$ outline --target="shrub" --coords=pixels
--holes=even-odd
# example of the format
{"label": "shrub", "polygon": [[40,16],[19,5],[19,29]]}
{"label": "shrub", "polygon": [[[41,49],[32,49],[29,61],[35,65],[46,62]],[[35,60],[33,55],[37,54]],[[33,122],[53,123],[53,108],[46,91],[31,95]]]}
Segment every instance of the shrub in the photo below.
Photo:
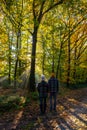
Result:
{"label": "shrub", "polygon": [[0,112],[2,112],[9,111],[13,109],[17,109],[21,107],[25,104],[25,97],[13,96],[3,96],[1,97],[0,98]]}
{"label": "shrub", "polygon": [[38,98],[38,93],[36,92],[32,92],[30,95],[32,100],[37,100]]}

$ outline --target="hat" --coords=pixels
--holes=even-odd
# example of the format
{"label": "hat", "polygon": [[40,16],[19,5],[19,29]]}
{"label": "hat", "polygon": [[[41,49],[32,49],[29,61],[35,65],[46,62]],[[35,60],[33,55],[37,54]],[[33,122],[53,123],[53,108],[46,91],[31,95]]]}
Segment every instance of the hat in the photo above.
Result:
{"label": "hat", "polygon": [[43,75],[41,75],[41,79],[44,80],[45,80],[45,76]]}

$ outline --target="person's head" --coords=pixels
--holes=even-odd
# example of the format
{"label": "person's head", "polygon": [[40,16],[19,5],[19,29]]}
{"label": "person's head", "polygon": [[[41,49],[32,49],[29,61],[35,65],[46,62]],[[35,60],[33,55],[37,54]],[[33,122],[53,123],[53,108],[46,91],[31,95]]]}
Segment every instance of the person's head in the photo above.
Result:
{"label": "person's head", "polygon": [[45,80],[45,77],[42,73],[41,78],[42,81]]}
{"label": "person's head", "polygon": [[55,73],[52,72],[51,77],[55,77]]}

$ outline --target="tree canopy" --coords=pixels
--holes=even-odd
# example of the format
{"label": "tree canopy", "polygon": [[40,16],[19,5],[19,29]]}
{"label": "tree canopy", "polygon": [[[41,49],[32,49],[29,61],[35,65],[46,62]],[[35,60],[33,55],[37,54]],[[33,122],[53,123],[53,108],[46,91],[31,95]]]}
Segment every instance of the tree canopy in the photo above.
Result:
{"label": "tree canopy", "polygon": [[13,82],[15,87],[17,86],[17,82],[22,82],[20,78],[22,74],[28,70],[28,74],[27,77],[29,78],[27,83],[27,87],[28,87],[30,91],[35,91],[35,76],[36,74],[40,75],[41,73],[45,74],[47,78],[49,77],[51,72],[54,71],[56,75],[60,82],[66,83],[66,84],[69,88],[69,84],[72,84],[83,83],[87,82],[87,28],[86,30],[87,24],[87,1],[85,0],[30,0],[1,0],[0,7],[0,43],[0,77],[8,77],[8,83],[10,86]]}

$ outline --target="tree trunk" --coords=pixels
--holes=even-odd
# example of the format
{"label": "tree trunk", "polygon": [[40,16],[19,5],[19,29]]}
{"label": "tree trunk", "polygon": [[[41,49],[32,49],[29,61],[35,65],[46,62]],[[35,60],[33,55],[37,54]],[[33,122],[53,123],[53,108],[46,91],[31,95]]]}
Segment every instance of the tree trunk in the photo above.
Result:
{"label": "tree trunk", "polygon": [[31,60],[31,64],[30,75],[28,85],[29,91],[31,91],[32,92],[36,90],[35,77],[35,66],[36,52],[36,47],[37,39],[37,35],[38,27],[35,27],[34,30],[32,37],[32,41],[33,39],[32,44],[32,49]]}
{"label": "tree trunk", "polygon": [[77,46],[75,42],[75,47],[74,54],[74,67],[73,74],[74,84],[76,88],[76,57],[77,49],[76,45]]}
{"label": "tree trunk", "polygon": [[[61,60],[62,48],[63,48],[63,43],[61,38],[61,32],[60,32],[60,51],[58,56],[58,64],[57,64],[57,69],[56,69],[56,78],[58,78],[58,75],[59,75],[59,69],[60,69],[60,60]],[[61,31],[61,30],[60,30]]]}
{"label": "tree trunk", "polygon": [[[19,50],[21,50],[21,28],[19,28],[19,32],[18,30],[19,34],[18,42],[19,46]],[[21,66],[22,68],[22,66],[20,58],[18,61],[19,65],[19,77],[22,73]],[[19,55],[20,57],[20,52]]]}
{"label": "tree trunk", "polygon": [[44,73],[45,67],[44,69],[45,63],[45,59],[44,48],[43,50],[43,54],[42,65],[42,74],[44,74]]}
{"label": "tree trunk", "polygon": [[43,58],[42,65],[42,74],[44,74],[44,73],[45,67],[44,69],[45,63],[45,54],[43,54]]}
{"label": "tree trunk", "polygon": [[61,56],[62,50],[62,44],[61,42],[60,49],[59,56],[58,57],[58,61],[56,73],[56,78],[58,78],[60,65]]}
{"label": "tree trunk", "polygon": [[[9,86],[11,83],[11,46],[10,39],[9,40],[9,58],[8,56],[9,60],[9,72],[8,76]],[[10,35],[8,36],[10,37]]]}
{"label": "tree trunk", "polygon": [[43,52],[42,65],[42,74],[44,74],[45,68],[45,55],[46,57],[45,50],[45,40],[43,34],[42,36],[42,46]]}
{"label": "tree trunk", "polygon": [[14,71],[14,89],[16,86],[17,74],[18,61],[18,53],[19,55],[18,50],[19,38],[19,33],[17,33],[17,39],[16,52],[17,50],[16,54],[16,58]]}
{"label": "tree trunk", "polygon": [[69,28],[69,32],[68,43],[68,62],[67,75],[67,87],[69,87],[70,79],[70,61],[71,63],[70,56],[70,30]]}
{"label": "tree trunk", "polygon": [[54,74],[55,69],[54,71],[54,36],[52,32],[52,48],[53,52],[52,57],[52,71]]}
{"label": "tree trunk", "polygon": [[17,72],[18,60],[18,55],[15,63],[15,67],[14,76],[14,88],[16,88],[17,76]]}
{"label": "tree trunk", "polygon": [[[21,4],[22,2],[21,7],[20,19],[19,26],[19,31],[18,29],[19,35],[19,48],[21,51],[21,45],[22,47],[21,40],[21,31],[22,23],[23,17],[22,19],[23,15],[23,9],[24,1],[22,0],[21,2]],[[21,70],[22,64],[21,60],[19,60],[19,77],[21,75],[23,71]]]}

